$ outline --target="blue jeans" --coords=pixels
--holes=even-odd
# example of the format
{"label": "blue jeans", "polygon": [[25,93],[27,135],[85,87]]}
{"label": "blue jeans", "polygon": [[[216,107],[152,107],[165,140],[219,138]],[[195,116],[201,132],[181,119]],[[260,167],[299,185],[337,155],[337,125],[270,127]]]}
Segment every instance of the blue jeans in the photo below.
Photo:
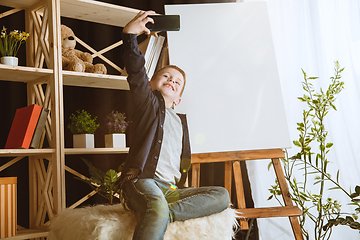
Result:
{"label": "blue jeans", "polygon": [[162,240],[169,222],[179,221],[211,215],[222,211],[229,207],[230,202],[228,193],[226,189],[222,187],[205,187],[195,188],[173,189],[170,184],[157,178],[153,179],[133,179],[125,184],[123,190],[126,195],[131,209],[140,213],[140,217],[134,233],[133,240]]}

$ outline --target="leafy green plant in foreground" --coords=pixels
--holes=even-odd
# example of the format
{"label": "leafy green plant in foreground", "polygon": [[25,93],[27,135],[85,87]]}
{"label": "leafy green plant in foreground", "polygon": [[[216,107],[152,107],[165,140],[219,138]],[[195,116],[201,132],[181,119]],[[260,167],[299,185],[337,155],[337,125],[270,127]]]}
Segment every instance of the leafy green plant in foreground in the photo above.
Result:
{"label": "leafy green plant in foreground", "polygon": [[[301,123],[297,123],[299,134],[299,139],[292,143],[301,150],[291,158],[286,151],[286,158],[282,159],[285,177],[290,187],[291,196],[296,205],[302,210],[303,214],[299,218],[301,229],[305,239],[310,239],[309,231],[305,225],[306,220],[310,220],[313,224],[314,228],[314,239],[318,240],[329,239],[332,233],[332,226],[345,225],[355,229],[360,229],[360,223],[356,221],[360,210],[359,200],[360,192],[360,187],[356,186],[354,193],[349,193],[339,184],[339,169],[336,174],[336,178],[332,177],[328,170],[329,159],[326,157],[334,143],[327,142],[328,131],[325,128],[324,122],[325,118],[331,109],[337,110],[334,104],[337,95],[341,92],[344,87],[344,82],[340,81],[342,72],[345,68],[340,68],[339,63],[335,61],[335,76],[330,78],[331,82],[325,92],[321,87],[320,92],[316,93],[311,82],[317,79],[317,77],[307,77],[306,72],[302,70],[304,78],[302,84],[305,94],[297,99],[307,104],[308,109],[303,111],[303,118]],[[345,213],[341,211],[341,205],[339,201],[330,197],[325,196],[326,187],[324,183],[328,183],[332,185],[328,190],[339,190],[349,197],[350,204],[357,206],[354,213]],[[281,193],[278,182],[276,180],[274,185],[269,189],[271,194],[268,200],[272,199],[273,197],[281,203],[278,197]],[[301,181],[294,176],[295,171],[303,171],[299,175],[303,177]],[[310,145],[318,145],[318,149],[314,151]],[[312,192],[308,187],[310,183]]]}
{"label": "leafy green plant in foreground", "polygon": [[123,165],[122,163],[118,168],[118,171],[112,170],[114,169],[110,169],[106,172],[103,172],[101,169],[97,168],[89,161],[83,158],[81,159],[86,163],[87,167],[88,165],[89,173],[92,176],[89,178],[81,178],[75,177],[78,179],[85,182],[91,186],[91,188],[98,192],[101,196],[105,197],[109,202],[109,204],[113,204],[114,196],[115,198],[117,194],[119,194],[120,189],[120,185],[119,180]]}

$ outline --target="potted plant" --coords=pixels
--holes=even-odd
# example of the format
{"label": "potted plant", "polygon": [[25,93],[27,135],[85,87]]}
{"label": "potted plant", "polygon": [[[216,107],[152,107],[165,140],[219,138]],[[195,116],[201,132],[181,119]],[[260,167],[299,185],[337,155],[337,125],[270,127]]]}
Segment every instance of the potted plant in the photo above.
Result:
{"label": "potted plant", "polygon": [[108,134],[105,135],[105,147],[110,148],[125,148],[126,146],[126,140],[125,131],[129,124],[125,119],[126,119],[125,113],[121,113],[117,111],[113,111],[107,116],[107,120],[106,124],[108,129]]}
{"label": "potted plant", "polygon": [[74,112],[70,117],[71,122],[68,126],[68,127],[73,134],[73,147],[76,148],[94,148],[94,134],[100,124],[97,124],[96,121],[97,117],[92,118],[90,114],[87,111],[83,110],[77,110],[75,115]]}
{"label": "potted plant", "polygon": [[15,30],[7,34],[6,30],[7,30],[4,26],[0,34],[0,52],[2,56],[1,61],[4,64],[17,66],[18,64],[18,60],[16,56],[21,44],[25,42],[29,36],[29,33],[21,32],[17,30]]}

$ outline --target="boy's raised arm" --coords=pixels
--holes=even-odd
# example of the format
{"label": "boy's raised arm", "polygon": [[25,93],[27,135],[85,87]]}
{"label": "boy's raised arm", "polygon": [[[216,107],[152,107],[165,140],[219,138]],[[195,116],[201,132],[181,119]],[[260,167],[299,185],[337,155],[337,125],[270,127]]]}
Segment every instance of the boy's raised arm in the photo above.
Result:
{"label": "boy's raised arm", "polygon": [[124,62],[124,66],[128,74],[127,80],[129,84],[130,88],[131,97],[132,109],[138,111],[138,108],[144,106],[144,102],[150,97],[151,93],[149,84],[149,80],[145,68],[145,59],[143,55],[140,51],[138,47],[137,36],[143,33],[150,33],[149,29],[146,28],[145,24],[154,20],[147,16],[156,12],[152,11],[140,11],[123,29],[122,33],[123,45],[122,58]]}

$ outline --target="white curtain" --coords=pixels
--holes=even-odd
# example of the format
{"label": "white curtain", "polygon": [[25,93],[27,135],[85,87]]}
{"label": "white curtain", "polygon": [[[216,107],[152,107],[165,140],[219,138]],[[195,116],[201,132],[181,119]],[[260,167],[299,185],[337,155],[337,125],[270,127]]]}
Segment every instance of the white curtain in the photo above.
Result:
{"label": "white curtain", "polygon": [[[316,89],[322,88],[326,89],[334,72],[334,62],[339,61],[341,67],[346,67],[341,77],[345,84],[345,89],[339,94],[335,104],[339,111],[330,111],[325,124],[329,132],[328,141],[335,143],[328,156],[330,163],[330,172],[334,177],[338,168],[340,172],[340,183],[345,189],[354,191],[355,186],[360,184],[360,126],[359,122],[360,116],[360,0],[267,0],[275,50],[290,134],[292,140],[298,139],[298,135],[296,123],[302,121],[302,111],[307,106],[296,98],[304,94],[301,84],[303,77],[301,68],[310,76],[316,76],[320,78],[313,83]],[[270,184],[274,184],[275,175],[272,171],[267,171],[267,165],[270,161],[248,161],[247,163],[252,189],[252,193],[256,207],[262,207],[279,206],[275,199],[268,201]],[[267,219],[258,219],[261,240],[283,240],[294,239],[288,218],[271,218]],[[360,239],[360,233],[345,226],[338,226],[333,228],[332,239]],[[325,193],[340,201],[345,212],[354,208],[346,205],[351,201],[340,190],[330,190]],[[294,147],[289,150],[290,154],[296,153],[298,149]],[[308,228],[309,232],[314,233],[311,224]],[[248,0],[244,2],[252,2]]]}

